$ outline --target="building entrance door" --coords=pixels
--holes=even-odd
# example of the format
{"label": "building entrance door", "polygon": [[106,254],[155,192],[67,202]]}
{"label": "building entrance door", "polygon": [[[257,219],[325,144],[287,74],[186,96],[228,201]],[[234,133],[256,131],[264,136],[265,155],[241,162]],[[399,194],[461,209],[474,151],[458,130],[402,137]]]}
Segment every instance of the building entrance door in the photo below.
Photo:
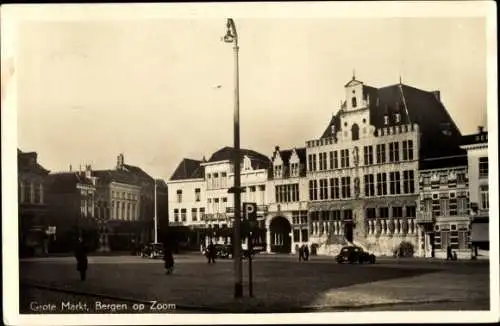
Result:
{"label": "building entrance door", "polygon": [[353,221],[351,220],[344,220],[344,234],[347,241],[352,243],[353,241]]}
{"label": "building entrance door", "polygon": [[290,235],[291,231],[291,227],[290,222],[285,218],[280,216],[273,219],[270,224],[270,228],[271,252],[284,253],[291,253],[291,237]]}

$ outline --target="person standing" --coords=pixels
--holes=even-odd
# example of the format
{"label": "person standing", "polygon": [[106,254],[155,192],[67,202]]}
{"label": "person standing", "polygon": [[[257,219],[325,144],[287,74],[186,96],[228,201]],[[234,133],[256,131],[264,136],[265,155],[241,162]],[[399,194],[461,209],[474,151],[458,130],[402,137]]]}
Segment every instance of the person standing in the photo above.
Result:
{"label": "person standing", "polygon": [[164,258],[163,256],[164,261],[164,265],[166,272],[166,274],[170,274],[173,272],[174,264],[174,259],[172,251],[170,247],[171,246],[164,246]]}
{"label": "person standing", "polygon": [[88,266],[87,249],[86,245],[84,242],[82,237],[80,236],[77,243],[75,250],[75,256],[77,263],[77,269],[79,272],[81,281],[85,281],[86,279],[86,271]]}
{"label": "person standing", "polygon": [[215,263],[215,257],[216,253],[215,244],[214,246],[213,242],[210,242],[207,248],[207,255],[209,265],[211,262]]}

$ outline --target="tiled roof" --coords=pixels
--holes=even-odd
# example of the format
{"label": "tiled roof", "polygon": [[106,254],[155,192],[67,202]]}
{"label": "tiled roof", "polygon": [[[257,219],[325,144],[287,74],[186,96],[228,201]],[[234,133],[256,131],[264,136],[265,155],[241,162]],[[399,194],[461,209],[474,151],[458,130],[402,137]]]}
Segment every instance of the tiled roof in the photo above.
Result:
{"label": "tiled roof", "polygon": [[77,184],[82,184],[92,186],[93,184],[91,180],[85,177],[84,173],[74,172],[63,172],[61,173],[55,173],[48,175],[48,185],[52,193],[65,193],[75,191]]}
{"label": "tiled roof", "polygon": [[201,161],[185,158],[184,158],[178,166],[172,175],[170,179],[171,180],[196,179],[204,177],[204,167],[200,166]]}
{"label": "tiled roof", "polygon": [[484,131],[473,134],[471,134],[462,136],[461,141],[461,145],[470,145],[475,144],[488,143],[488,133],[487,131]]}
{"label": "tiled roof", "polygon": [[[363,85],[363,93],[365,97],[369,97],[370,123],[377,128],[384,128],[384,116],[389,115],[389,125],[395,125],[394,113],[400,113],[401,120],[401,124],[414,123],[418,124],[422,135],[420,156],[423,158],[458,155],[464,154],[464,151],[459,148],[461,134],[451,117],[442,103],[433,92],[426,91],[403,84],[397,84],[377,89],[373,87]],[[336,131],[343,130],[339,120],[343,110],[342,107],[337,114],[333,116],[327,127],[320,138],[332,137],[331,126],[335,126]]]}
{"label": "tiled roof", "polygon": [[420,160],[419,165],[419,169],[422,170],[436,169],[453,167],[462,166],[467,166],[468,162],[467,155],[457,155],[459,156],[442,157]]}
{"label": "tiled roof", "polygon": [[94,176],[98,177],[100,182],[106,183],[113,182],[135,185],[140,185],[139,177],[135,174],[126,170],[97,170],[92,172]]}
{"label": "tiled roof", "polygon": [[[241,157],[248,156],[252,163],[252,167],[255,169],[259,169],[268,168],[270,165],[270,159],[266,156],[262,154],[252,150],[246,149],[240,149],[240,153]],[[226,146],[217,151],[213,153],[208,162],[215,162],[227,160],[233,160],[233,147]]]}
{"label": "tiled roof", "polygon": [[23,152],[19,149],[17,150],[18,166],[18,173],[32,173],[42,175],[49,175],[50,171],[41,166],[37,161],[37,152]]}
{"label": "tiled roof", "polygon": [[129,172],[133,173],[139,177],[147,180],[152,182],[155,180],[150,175],[140,168],[139,167],[127,164],[123,164],[123,168],[124,166]]}

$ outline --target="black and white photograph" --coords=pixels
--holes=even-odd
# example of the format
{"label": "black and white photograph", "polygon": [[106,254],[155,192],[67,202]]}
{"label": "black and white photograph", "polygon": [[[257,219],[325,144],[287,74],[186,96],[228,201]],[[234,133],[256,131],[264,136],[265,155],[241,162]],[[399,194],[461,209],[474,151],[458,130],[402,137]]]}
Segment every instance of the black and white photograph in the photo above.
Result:
{"label": "black and white photograph", "polygon": [[463,322],[499,322],[497,21],[494,1],[357,2],[338,2],[91,4],[2,5],[2,55],[2,223],[4,323],[10,325],[296,323]]}

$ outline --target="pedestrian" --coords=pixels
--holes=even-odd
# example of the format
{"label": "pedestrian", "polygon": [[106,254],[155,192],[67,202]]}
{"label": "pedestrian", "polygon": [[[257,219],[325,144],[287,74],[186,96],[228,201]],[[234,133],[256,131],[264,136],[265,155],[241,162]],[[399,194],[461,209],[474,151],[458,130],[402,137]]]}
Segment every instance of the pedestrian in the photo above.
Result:
{"label": "pedestrian", "polygon": [[452,260],[452,252],[451,245],[448,245],[447,248],[447,256],[446,260]]}
{"label": "pedestrian", "polygon": [[309,257],[309,250],[308,245],[305,245],[304,248],[304,260],[307,261],[308,261]]}
{"label": "pedestrian", "polygon": [[77,263],[77,269],[79,272],[81,281],[85,281],[86,277],[86,272],[88,265],[87,252],[87,248],[85,243],[84,242],[82,237],[80,236],[77,243],[75,250],[75,256]]}
{"label": "pedestrian", "polygon": [[207,253],[208,263],[215,263],[216,250],[215,246],[211,240],[207,248]]}
{"label": "pedestrian", "polygon": [[164,245],[164,255],[163,257],[165,270],[167,275],[172,273],[173,272],[174,264],[174,259],[172,251],[169,245]]}
{"label": "pedestrian", "polygon": [[299,257],[299,261],[305,260],[304,259],[304,250],[303,246],[299,246],[298,249]]}

